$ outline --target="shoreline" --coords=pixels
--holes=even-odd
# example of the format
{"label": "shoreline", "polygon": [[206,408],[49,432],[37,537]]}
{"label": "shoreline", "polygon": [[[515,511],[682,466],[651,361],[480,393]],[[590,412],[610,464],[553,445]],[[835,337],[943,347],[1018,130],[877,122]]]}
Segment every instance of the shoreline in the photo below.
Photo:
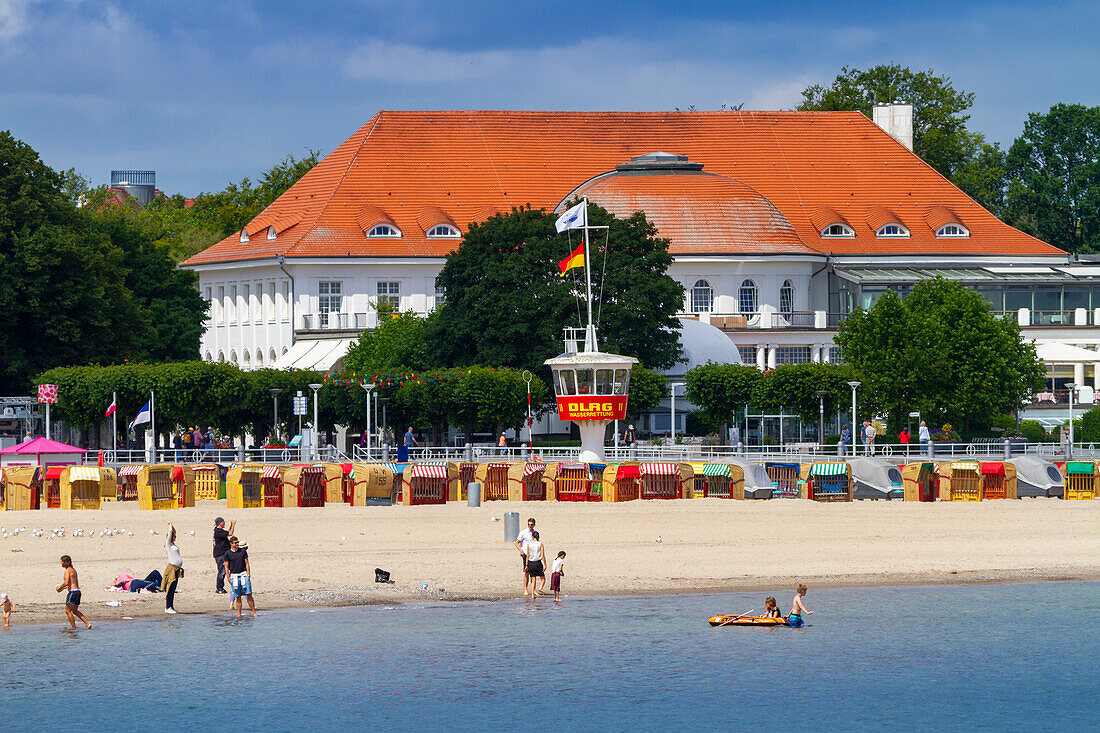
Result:
{"label": "shoreline", "polygon": [[[1100,579],[1100,502],[1068,502],[1052,499],[949,503],[861,502],[831,505],[795,500],[744,502],[712,499],[624,503],[489,502],[476,509],[459,504],[413,507],[347,507],[230,510],[217,501],[169,511],[140,511],[133,504],[111,503],[96,512],[49,510],[0,514],[0,526],[27,527],[27,533],[0,538],[0,592],[8,593],[16,607],[13,625],[66,623],[61,598],[53,589],[61,579],[60,554],[72,555],[83,593],[82,609],[94,625],[111,620],[164,617],[164,594],[107,593],[104,588],[123,571],[140,578],[165,566],[164,535],[169,519],[176,525],[186,573],[176,594],[179,614],[229,615],[229,595],[215,595],[211,537],[214,516],[237,521],[235,533],[248,543],[258,610],[521,599],[522,567],[518,551],[504,540],[502,513],[519,511],[521,519],[535,516],[549,555],[567,550],[564,596],[622,596],[752,592],[778,596],[802,582],[813,588],[1037,582]],[[68,528],[65,537],[32,536],[33,529]],[[374,568],[390,571],[395,584],[375,584]]]}
{"label": "shoreline", "polygon": [[[841,576],[821,576],[730,578],[726,582],[682,587],[658,586],[595,593],[571,594],[579,599],[652,596],[715,595],[756,592],[765,595],[792,589],[799,581],[814,589],[834,589],[937,586],[971,586],[1100,581],[1100,566],[1083,572],[1035,569],[1031,571],[999,570],[952,572],[945,575],[910,574],[865,574]],[[484,595],[453,593],[418,589],[395,589],[392,597],[375,596],[366,589],[339,589],[319,588],[299,593],[299,597],[286,598],[284,591],[273,591],[257,599],[257,614],[287,610],[330,609],[381,606],[402,606],[420,603],[440,604],[493,603],[528,600],[518,595]],[[120,601],[135,596],[141,607],[96,607],[92,630],[100,623],[116,623],[129,620],[145,621],[170,617],[163,613],[163,594],[120,594]],[[29,604],[13,617],[13,627],[32,629],[52,628],[55,620],[63,626],[67,623],[62,603],[52,604]],[[205,602],[199,609],[180,608],[175,616],[215,618],[236,616],[226,607],[218,609]],[[241,618],[250,617],[245,604]],[[550,593],[543,600],[554,603]],[[306,594],[314,594],[311,599],[300,598]],[[273,598],[277,599],[273,604],[262,603]],[[185,598],[178,591],[177,596],[182,602]],[[85,631],[78,622],[77,632]]]}

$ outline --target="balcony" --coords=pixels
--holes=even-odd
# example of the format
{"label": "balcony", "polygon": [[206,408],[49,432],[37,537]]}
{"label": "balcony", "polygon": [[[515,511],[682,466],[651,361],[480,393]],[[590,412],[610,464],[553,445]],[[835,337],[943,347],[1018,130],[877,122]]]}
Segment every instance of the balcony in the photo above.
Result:
{"label": "balcony", "polygon": [[357,335],[366,329],[373,328],[377,325],[377,315],[374,311],[367,313],[347,313],[343,312],[305,313],[298,314],[296,318],[295,331],[296,335]]}
{"label": "balcony", "polygon": [[763,330],[820,330],[835,329],[839,322],[846,318],[846,314],[830,314],[824,311],[798,311],[781,313],[769,306],[764,306],[760,311],[752,313],[701,313],[681,314],[680,317],[701,320],[727,332]]}

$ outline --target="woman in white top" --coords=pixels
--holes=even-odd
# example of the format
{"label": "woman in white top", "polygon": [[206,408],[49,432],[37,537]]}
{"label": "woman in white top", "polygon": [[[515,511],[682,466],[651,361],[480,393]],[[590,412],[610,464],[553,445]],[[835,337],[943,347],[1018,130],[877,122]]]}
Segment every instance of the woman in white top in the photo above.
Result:
{"label": "woman in white top", "polygon": [[530,579],[532,599],[536,595],[535,584],[536,578],[539,582],[538,594],[546,595],[544,590],[545,585],[544,556],[543,546],[539,538],[539,532],[533,531],[531,539],[524,546],[524,552],[527,562],[527,572]]}
{"label": "woman in white top", "polygon": [[166,593],[166,604],[165,613],[170,614],[177,613],[174,608],[174,599],[179,577],[183,577],[182,560],[181,552],[175,543],[176,537],[176,532],[173,525],[169,522],[165,543],[165,549],[168,563],[164,572],[161,586],[161,590]]}
{"label": "woman in white top", "polygon": [[921,420],[919,428],[918,437],[921,448],[922,454],[927,453],[927,448],[930,438],[930,432],[924,420]]}

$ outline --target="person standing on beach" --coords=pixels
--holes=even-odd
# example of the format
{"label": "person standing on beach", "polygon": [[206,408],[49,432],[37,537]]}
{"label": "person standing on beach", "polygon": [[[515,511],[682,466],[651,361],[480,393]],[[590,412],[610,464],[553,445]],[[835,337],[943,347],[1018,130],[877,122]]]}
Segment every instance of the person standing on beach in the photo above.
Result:
{"label": "person standing on beach", "polygon": [[536,519],[530,517],[527,521],[527,528],[519,533],[514,544],[520,554],[523,567],[523,595],[528,596],[527,589],[529,581],[526,547],[525,547],[528,542],[532,541],[535,530]]}
{"label": "person standing on beach", "polygon": [[918,432],[918,438],[921,448],[921,453],[926,455],[930,437],[930,432],[925,421],[921,420]]}
{"label": "person standing on beach", "polygon": [[14,605],[7,593],[2,593],[0,596],[0,611],[2,611],[3,617],[3,627],[7,629],[10,625],[10,620],[11,614],[16,612]]}
{"label": "person standing on beach", "polygon": [[250,576],[250,564],[246,547],[242,548],[237,537],[233,536],[230,540],[230,550],[225,556],[225,564],[226,572],[229,576],[238,620],[242,616],[242,597],[247,598],[250,611],[253,617],[257,616],[256,610],[253,598]]}
{"label": "person standing on beach", "polygon": [[[530,595],[532,599],[539,595],[546,595],[544,590],[545,584],[544,555],[543,545],[540,540],[540,534],[536,531],[532,531],[532,539],[525,546],[525,552],[527,573],[530,579],[531,591]],[[536,592],[536,578],[540,584]]]}
{"label": "person standing on beach", "polygon": [[551,584],[551,590],[554,594],[554,600],[560,603],[560,591],[561,579],[564,575],[564,565],[567,552],[560,550],[552,565]]}
{"label": "person standing on beach", "polygon": [[217,566],[216,593],[223,594],[227,593],[225,586],[225,555],[230,549],[230,543],[229,539],[235,527],[235,519],[230,523],[228,532],[225,528],[225,520],[221,517],[216,517],[213,535],[213,555]]}
{"label": "person standing on beach", "polygon": [[55,589],[59,593],[64,590],[68,590],[65,603],[65,609],[67,617],[72,629],[76,630],[75,618],[79,618],[85,625],[87,629],[92,629],[91,625],[87,618],[80,612],[79,607],[81,600],[81,592],[77,572],[73,566],[71,556],[65,555],[60,557],[61,566],[65,569],[62,583],[58,584]]}
{"label": "person standing on beach", "polygon": [[174,600],[179,578],[183,577],[182,558],[181,552],[175,543],[176,533],[173,524],[169,521],[165,544],[165,549],[168,563],[163,574],[160,589],[166,593],[165,614],[176,614],[174,607]]}

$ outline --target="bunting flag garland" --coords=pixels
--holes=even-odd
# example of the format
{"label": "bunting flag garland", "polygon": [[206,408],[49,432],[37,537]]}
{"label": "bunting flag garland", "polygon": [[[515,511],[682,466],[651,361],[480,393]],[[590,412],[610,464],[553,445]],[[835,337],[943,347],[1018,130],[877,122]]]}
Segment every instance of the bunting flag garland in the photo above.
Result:
{"label": "bunting flag garland", "polygon": [[[471,374],[473,370],[468,368],[421,373],[417,372],[376,374],[372,377],[366,377],[334,372],[328,373],[323,377],[324,383],[336,386],[361,386],[368,383],[381,387],[399,387],[411,384],[426,384],[443,383],[453,372]],[[488,367],[489,371],[498,371],[498,367]],[[500,371],[508,371],[508,367],[499,367]]]}

